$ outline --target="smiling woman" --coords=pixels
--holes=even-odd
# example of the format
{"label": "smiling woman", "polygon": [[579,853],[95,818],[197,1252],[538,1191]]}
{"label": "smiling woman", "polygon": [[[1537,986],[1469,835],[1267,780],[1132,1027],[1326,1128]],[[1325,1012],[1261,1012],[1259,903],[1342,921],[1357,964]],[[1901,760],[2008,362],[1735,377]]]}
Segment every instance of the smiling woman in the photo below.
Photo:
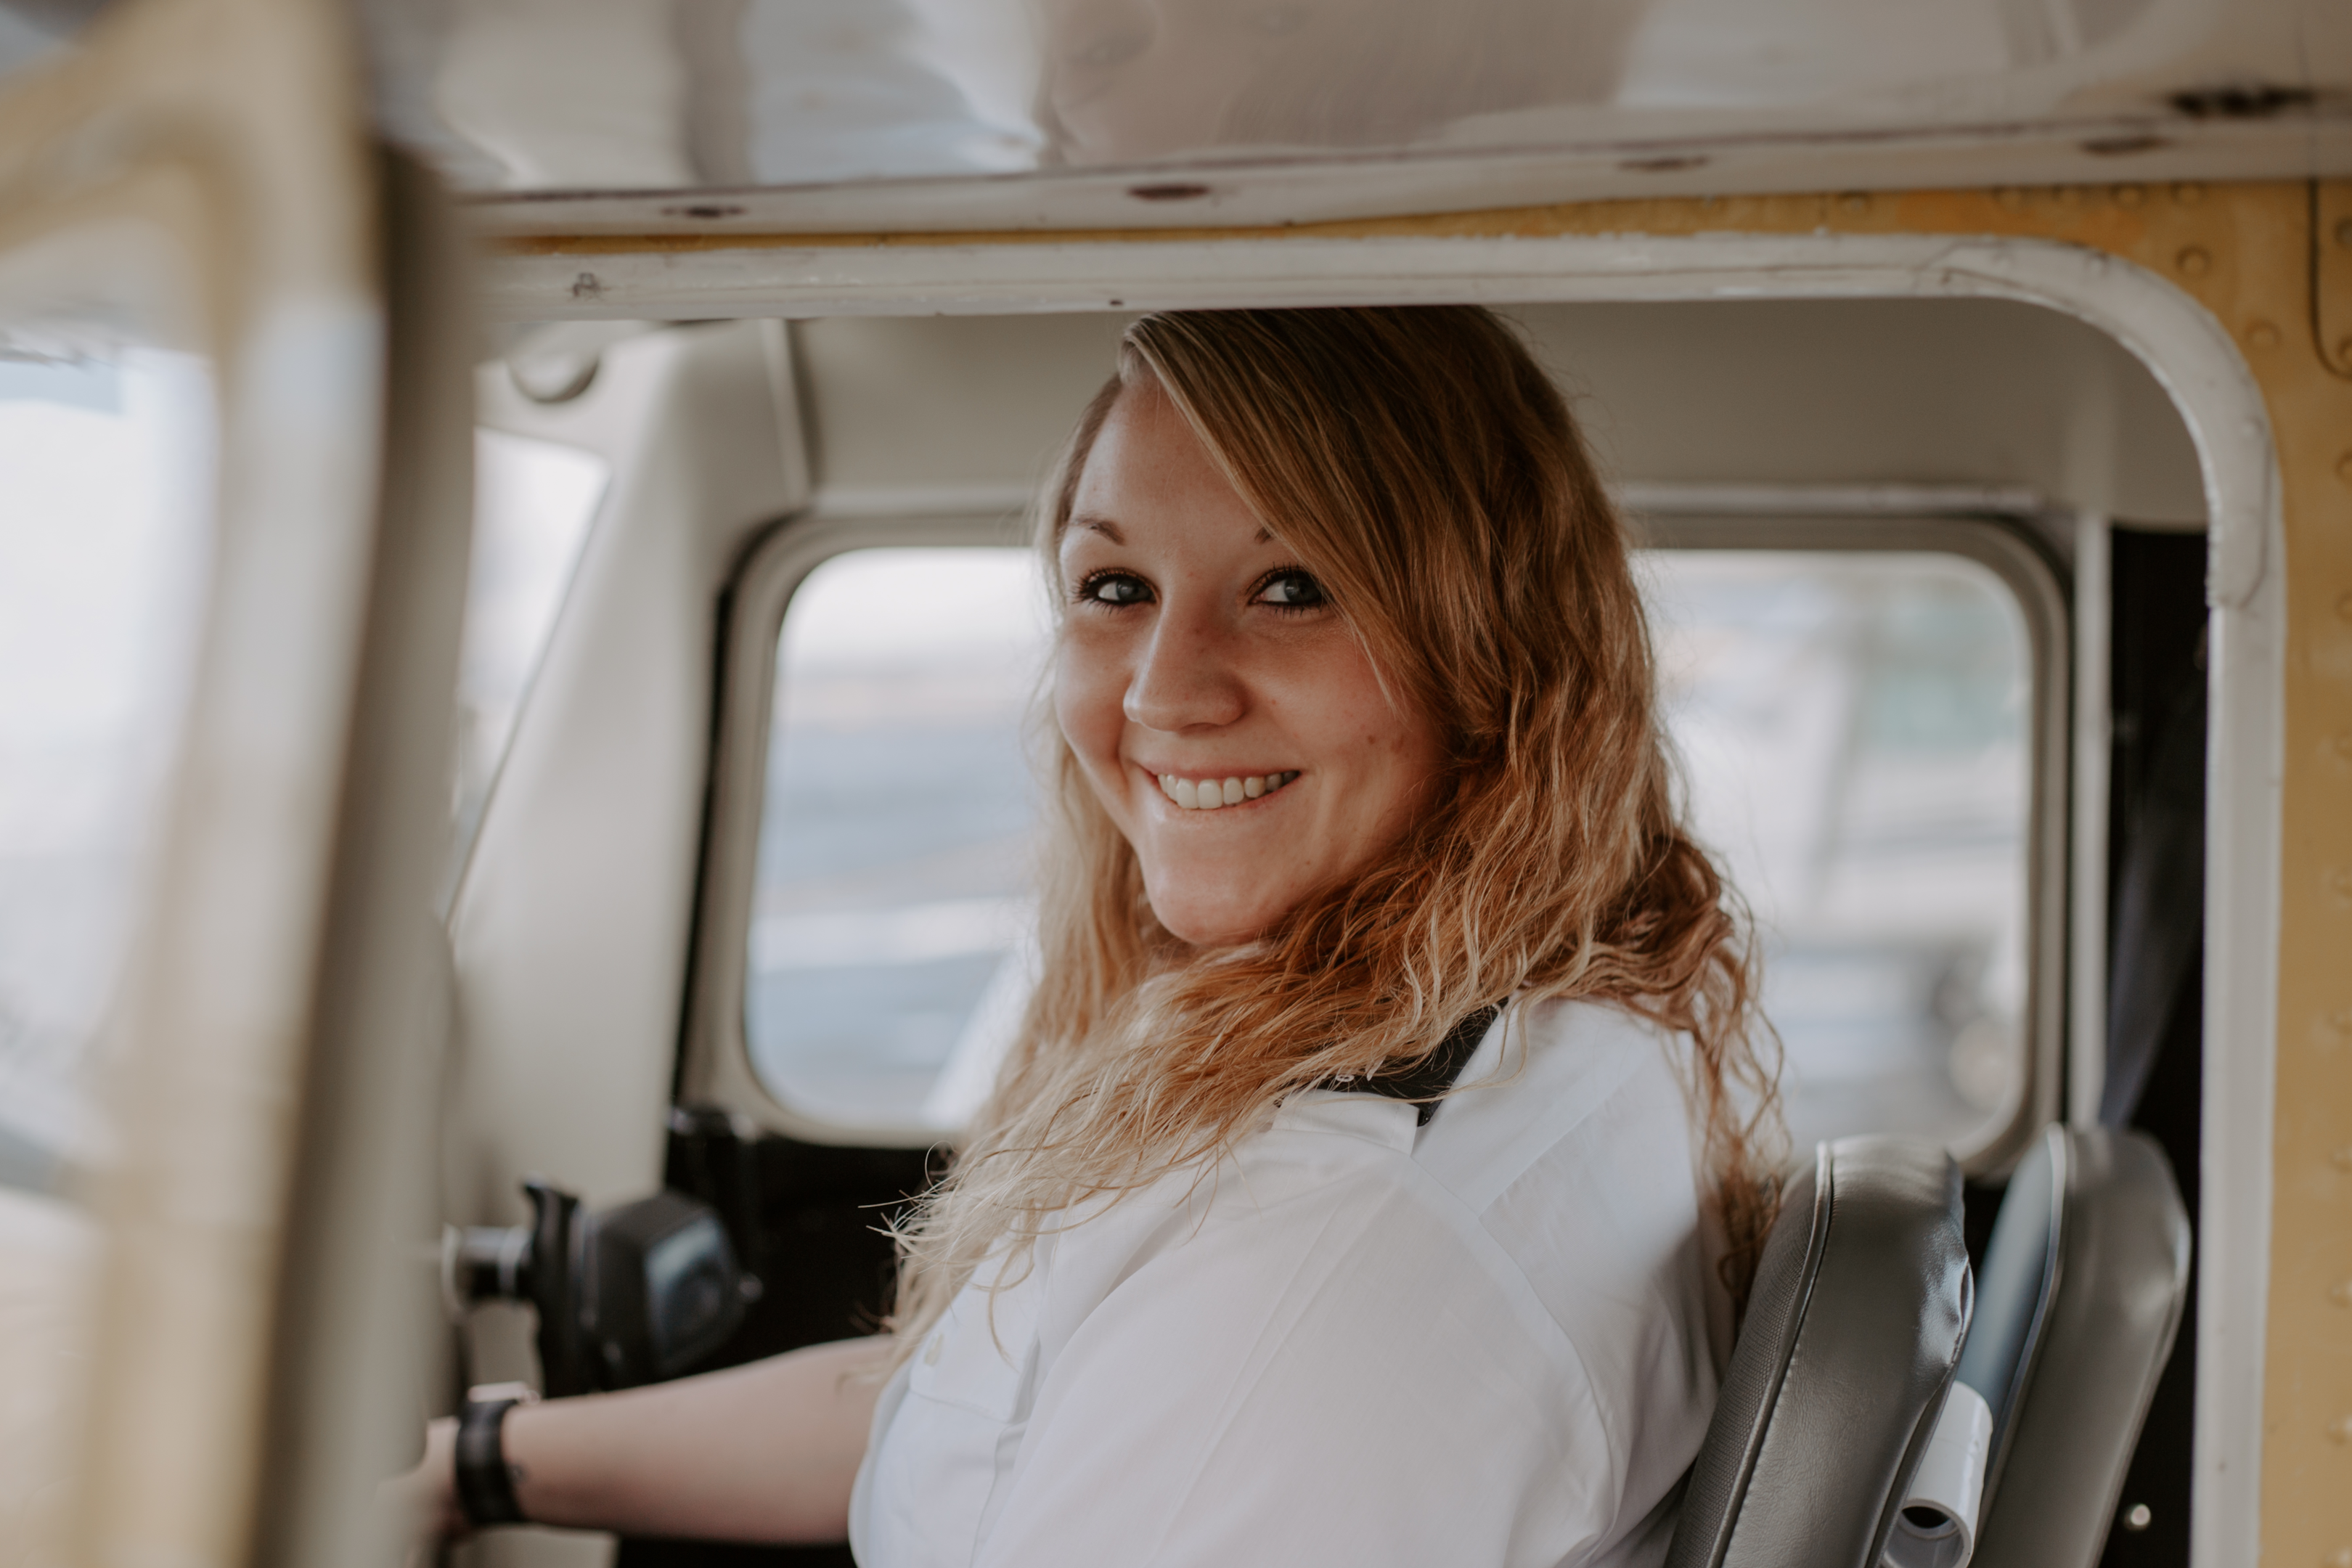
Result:
{"label": "smiling woman", "polygon": [[[1511,331],[1482,310],[1422,309],[1160,314],[1135,321],[1045,493],[1037,542],[1055,604],[1033,989],[949,1174],[907,1222],[891,1331],[659,1387],[470,1415],[466,1444],[442,1427],[414,1485],[442,1510],[666,1534],[852,1542],[861,1563],[1349,1562],[1657,1563],[1707,1420],[1774,1195],[1762,1177],[1779,1121],[1772,1077],[1750,1045],[1752,976],[1740,907],[1675,807],[1643,611],[1622,532],[1559,395]],[[876,932],[770,925],[776,973]]]}

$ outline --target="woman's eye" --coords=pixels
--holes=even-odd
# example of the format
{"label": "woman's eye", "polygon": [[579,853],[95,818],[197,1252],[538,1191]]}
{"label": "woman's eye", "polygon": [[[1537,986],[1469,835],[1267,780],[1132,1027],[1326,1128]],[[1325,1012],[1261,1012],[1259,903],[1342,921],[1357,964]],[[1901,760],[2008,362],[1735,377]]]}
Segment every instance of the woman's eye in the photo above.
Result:
{"label": "woman's eye", "polygon": [[1080,584],[1076,596],[1081,602],[1115,606],[1120,606],[1144,603],[1150,598],[1150,589],[1139,578],[1122,573],[1103,573],[1088,578]]}
{"label": "woman's eye", "polygon": [[1327,596],[1319,583],[1305,571],[1290,570],[1278,573],[1265,581],[1256,596],[1258,602],[1286,609],[1300,609],[1319,605],[1327,602]]}

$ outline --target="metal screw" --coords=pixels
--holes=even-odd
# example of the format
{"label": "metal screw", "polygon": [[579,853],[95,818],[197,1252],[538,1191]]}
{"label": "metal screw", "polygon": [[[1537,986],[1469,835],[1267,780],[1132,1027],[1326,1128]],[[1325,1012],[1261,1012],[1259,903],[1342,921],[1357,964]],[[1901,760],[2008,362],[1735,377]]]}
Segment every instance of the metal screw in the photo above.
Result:
{"label": "metal screw", "polygon": [[2200,247],[2189,247],[2179,252],[2176,258],[2176,265],[2184,275],[2192,278],[2203,277],[2210,269],[2211,263],[2210,254]]}
{"label": "metal screw", "polygon": [[2132,1531],[2145,1531],[2152,1521],[2152,1511],[2146,1503],[2137,1503],[2125,1512],[2121,1521],[2124,1529]]}

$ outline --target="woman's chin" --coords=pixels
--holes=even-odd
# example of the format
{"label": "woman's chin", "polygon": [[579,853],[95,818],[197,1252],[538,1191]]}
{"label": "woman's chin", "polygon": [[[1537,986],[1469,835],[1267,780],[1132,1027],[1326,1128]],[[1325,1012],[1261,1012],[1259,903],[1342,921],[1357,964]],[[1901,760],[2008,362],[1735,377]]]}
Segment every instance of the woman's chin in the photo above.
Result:
{"label": "woman's chin", "polygon": [[1238,906],[1234,900],[1181,895],[1151,895],[1152,910],[1160,924],[1172,935],[1191,946],[1207,948],[1234,946],[1254,940],[1285,911],[1279,909]]}

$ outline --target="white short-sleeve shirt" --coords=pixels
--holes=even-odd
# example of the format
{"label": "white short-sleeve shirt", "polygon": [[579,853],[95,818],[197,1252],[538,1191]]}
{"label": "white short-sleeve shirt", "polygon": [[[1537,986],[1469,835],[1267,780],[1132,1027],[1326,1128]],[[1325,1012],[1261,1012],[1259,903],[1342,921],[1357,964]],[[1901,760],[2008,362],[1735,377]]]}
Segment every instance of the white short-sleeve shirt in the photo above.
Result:
{"label": "white short-sleeve shirt", "polygon": [[1227,1568],[1246,1563],[1381,1568],[1654,1564],[1663,1559],[1680,1485],[1713,1409],[1730,1320],[1703,1226],[1678,1039],[1612,1007],[1558,1003],[1507,1008],[1426,1128],[1411,1103],[1322,1090],[1297,1096],[1209,1172],[1171,1176],[1041,1240],[1027,1277],[994,1294],[969,1288],[882,1394],[851,1508],[851,1542],[862,1568]]}

